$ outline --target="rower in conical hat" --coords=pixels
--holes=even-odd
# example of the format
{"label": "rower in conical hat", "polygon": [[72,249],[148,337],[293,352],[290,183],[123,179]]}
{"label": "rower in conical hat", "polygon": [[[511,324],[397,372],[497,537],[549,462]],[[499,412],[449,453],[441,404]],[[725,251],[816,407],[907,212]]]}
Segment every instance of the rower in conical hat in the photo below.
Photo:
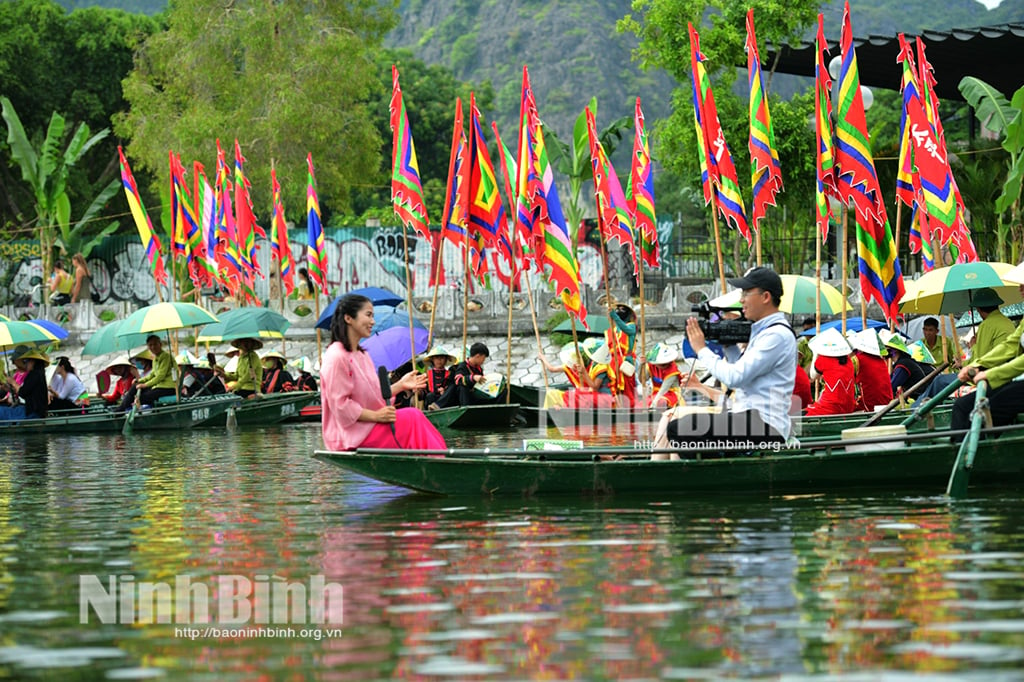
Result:
{"label": "rower in conical hat", "polygon": [[225,368],[217,367],[217,373],[227,382],[235,382],[232,391],[243,398],[252,398],[261,390],[263,377],[263,364],[256,351],[262,347],[263,343],[260,339],[253,337],[231,340],[231,345],[239,350],[235,371],[229,371]]}
{"label": "rower in conical hat", "polygon": [[295,389],[295,381],[291,374],[286,368],[286,358],[283,353],[275,350],[267,350],[261,356],[263,367],[262,393],[274,393],[287,392]]}
{"label": "rower in conical hat", "polygon": [[454,363],[457,359],[454,353],[444,346],[439,344],[432,348],[424,357],[428,364],[427,373],[427,385],[423,395],[424,404],[427,409],[437,409],[432,407],[440,397],[452,384],[452,375],[448,366]]}
{"label": "rower in conical hat", "polygon": [[652,394],[649,399],[648,403],[650,407],[661,408],[671,408],[679,404],[681,400],[681,377],[677,362],[680,353],[670,345],[658,342],[647,353],[648,370],[651,377]]}
{"label": "rower in conical hat", "polygon": [[851,357],[852,349],[845,337],[837,329],[829,328],[820,333],[809,341],[809,348],[814,354],[810,375],[812,379],[819,379],[822,387],[817,400],[806,409],[806,414],[815,416],[850,413],[856,411],[855,378],[854,364]]}
{"label": "rower in conical hat", "polygon": [[894,396],[899,395],[910,398],[915,398],[925,389],[919,388],[909,394],[910,389],[919,384],[927,376],[924,368],[913,358],[910,350],[904,340],[898,333],[883,329],[878,332],[891,355],[890,370],[891,384]]}
{"label": "rower in conical hat", "polygon": [[635,345],[637,333],[637,316],[631,307],[623,303],[618,303],[609,307],[609,315],[612,325],[605,333],[605,339],[610,355],[610,379],[613,383],[613,394],[624,396],[629,405],[634,405],[636,397],[636,386],[635,369],[638,363],[635,352]]}
{"label": "rower in conical hat", "polygon": [[857,332],[850,332],[847,336],[854,351],[854,357],[857,364],[856,385],[858,389],[858,409],[871,412],[878,406],[887,405],[893,398],[887,359],[888,353],[878,333],[874,329],[868,328]]}

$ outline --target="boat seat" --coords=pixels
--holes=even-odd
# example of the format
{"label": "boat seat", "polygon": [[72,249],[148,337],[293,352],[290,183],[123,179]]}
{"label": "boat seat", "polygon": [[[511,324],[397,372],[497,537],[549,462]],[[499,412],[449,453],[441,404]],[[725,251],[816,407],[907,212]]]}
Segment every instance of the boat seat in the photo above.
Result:
{"label": "boat seat", "polygon": [[178,401],[176,396],[163,396],[159,398],[155,401],[155,405],[165,405],[176,404]]}

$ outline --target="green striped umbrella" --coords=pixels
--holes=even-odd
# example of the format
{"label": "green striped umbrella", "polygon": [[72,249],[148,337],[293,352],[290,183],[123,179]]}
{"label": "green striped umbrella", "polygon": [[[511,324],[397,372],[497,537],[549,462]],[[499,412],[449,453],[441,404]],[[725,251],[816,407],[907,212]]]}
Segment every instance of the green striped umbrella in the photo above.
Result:
{"label": "green striped umbrella", "polygon": [[197,338],[197,342],[209,342],[213,343],[244,338],[281,339],[291,323],[282,315],[266,308],[244,307],[221,313],[219,322],[205,326]]}
{"label": "green striped umbrella", "polygon": [[133,334],[151,334],[157,332],[198,326],[217,322],[218,318],[199,306],[191,303],[179,302],[162,302],[141,308],[123,320],[116,334],[118,336],[127,336]]}
{"label": "green striped umbrella", "polygon": [[57,336],[42,326],[26,322],[11,320],[2,320],[0,324],[0,347],[11,347],[19,345],[35,345],[52,343],[58,340]]}
{"label": "green striped umbrella", "polygon": [[981,289],[992,288],[1006,304],[1022,301],[1018,285],[1002,278],[1015,268],[1005,262],[980,262],[964,263],[935,269],[906,285],[906,291],[900,305],[900,312],[936,314],[958,313],[971,309],[973,293]]}
{"label": "green striped umbrella", "polygon": [[86,356],[96,356],[119,351],[127,351],[144,345],[149,333],[140,333],[118,336],[123,320],[116,320],[102,326],[93,333],[84,346],[81,355]]}
{"label": "green striped umbrella", "polygon": [[[780,275],[783,285],[783,294],[779,309],[783,312],[791,314],[816,314],[815,299],[818,291],[816,278],[794,275]],[[844,305],[848,311],[852,307],[839,290],[822,280],[820,292],[820,310],[822,315],[833,315],[840,314]],[[741,290],[735,289],[711,300],[709,304],[714,307],[739,309],[741,305],[740,298]]]}

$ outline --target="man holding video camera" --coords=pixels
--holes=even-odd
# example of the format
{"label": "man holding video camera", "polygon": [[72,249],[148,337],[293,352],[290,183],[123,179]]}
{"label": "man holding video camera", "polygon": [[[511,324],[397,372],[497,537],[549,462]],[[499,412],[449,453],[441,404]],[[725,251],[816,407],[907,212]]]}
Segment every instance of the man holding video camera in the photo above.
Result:
{"label": "man holding video camera", "polygon": [[741,289],[742,313],[751,323],[749,340],[741,353],[735,342],[724,346],[726,358],[720,358],[706,346],[705,336],[714,336],[714,323],[706,324],[709,334],[705,334],[696,318],[688,318],[686,325],[687,337],[698,358],[715,378],[732,390],[728,409],[721,415],[693,414],[673,421],[668,428],[669,443],[685,444],[688,449],[708,440],[732,443],[749,442],[755,444],[785,442],[791,433],[790,410],[797,360],[795,336],[783,313],[779,311],[783,290],[782,281],[778,274],[766,267],[757,267],[748,271],[743,277],[729,280],[730,284]]}

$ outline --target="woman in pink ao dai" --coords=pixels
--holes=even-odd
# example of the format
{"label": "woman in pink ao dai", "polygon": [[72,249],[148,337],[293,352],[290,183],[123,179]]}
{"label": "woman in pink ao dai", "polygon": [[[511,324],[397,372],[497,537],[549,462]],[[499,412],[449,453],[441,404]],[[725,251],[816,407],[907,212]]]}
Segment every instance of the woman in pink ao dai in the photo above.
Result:
{"label": "woman in pink ao dai", "polygon": [[[331,343],[325,353],[321,369],[322,429],[326,446],[333,450],[353,450],[357,448],[386,448],[408,450],[444,450],[446,446],[444,438],[417,408],[397,409],[383,400],[376,368],[369,354],[359,347],[359,342],[371,335],[374,323],[373,304],[367,297],[346,294],[339,302],[331,321]],[[427,375],[410,372],[390,386],[393,393],[424,388]]]}

